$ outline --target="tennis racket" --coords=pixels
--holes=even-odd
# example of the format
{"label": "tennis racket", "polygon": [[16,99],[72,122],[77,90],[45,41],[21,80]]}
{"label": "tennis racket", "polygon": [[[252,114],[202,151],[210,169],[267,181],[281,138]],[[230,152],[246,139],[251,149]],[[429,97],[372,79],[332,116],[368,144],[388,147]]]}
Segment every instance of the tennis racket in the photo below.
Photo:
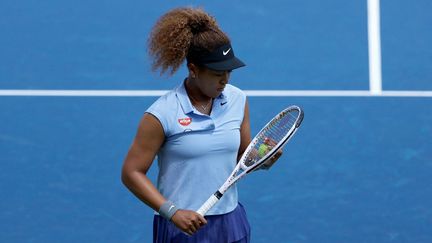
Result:
{"label": "tennis racket", "polygon": [[226,191],[239,180],[247,174],[256,170],[281,149],[295,133],[301,124],[305,113],[297,106],[290,106],[282,111],[278,114],[262,128],[260,132],[256,135],[248,146],[234,169],[229,177],[224,183],[197,211],[200,215],[204,216],[221,198]]}

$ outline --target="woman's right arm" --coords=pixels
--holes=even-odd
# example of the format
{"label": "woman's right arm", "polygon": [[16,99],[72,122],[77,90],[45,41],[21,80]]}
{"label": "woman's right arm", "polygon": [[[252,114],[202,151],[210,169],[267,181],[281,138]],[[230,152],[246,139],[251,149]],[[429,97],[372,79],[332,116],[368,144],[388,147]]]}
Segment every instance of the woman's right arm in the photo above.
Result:
{"label": "woman's right arm", "polygon": [[138,198],[156,211],[158,211],[160,207],[166,200],[159,192],[146,175],[146,174],[152,163],[159,149],[164,141],[164,134],[163,129],[160,123],[153,115],[146,113],[143,117],[139,125],[138,131],[125,159],[122,170],[122,181],[127,188]]}
{"label": "woman's right arm", "polygon": [[[157,118],[150,114],[146,113],[141,121],[135,138],[129,150],[123,165],[121,178],[125,186],[138,198],[153,209],[157,212],[166,200],[148,178],[146,174],[150,167],[165,138],[162,126]],[[193,234],[201,227],[207,223],[204,217],[193,211],[180,209],[172,216],[171,221],[179,228],[183,231],[189,234]]]}

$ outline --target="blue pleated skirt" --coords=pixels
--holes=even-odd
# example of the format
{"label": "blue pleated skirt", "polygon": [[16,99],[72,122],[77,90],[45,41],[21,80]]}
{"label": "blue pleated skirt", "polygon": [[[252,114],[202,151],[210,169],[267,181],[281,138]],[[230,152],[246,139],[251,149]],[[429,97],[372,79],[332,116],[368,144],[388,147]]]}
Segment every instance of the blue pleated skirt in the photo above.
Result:
{"label": "blue pleated skirt", "polygon": [[236,208],[236,209],[229,213],[221,215],[206,216],[207,224],[198,230],[198,232],[191,236],[186,235],[173,224],[173,223],[158,215],[154,215],[153,228],[153,242],[156,243],[235,243],[250,243],[250,226],[246,216],[246,212],[240,203]]}

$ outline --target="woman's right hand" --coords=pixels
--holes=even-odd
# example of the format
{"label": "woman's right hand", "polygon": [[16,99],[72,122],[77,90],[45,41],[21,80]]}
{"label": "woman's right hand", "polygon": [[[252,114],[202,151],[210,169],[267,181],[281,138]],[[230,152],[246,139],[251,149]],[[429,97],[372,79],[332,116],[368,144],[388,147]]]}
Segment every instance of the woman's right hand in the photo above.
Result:
{"label": "woman's right hand", "polygon": [[184,232],[189,235],[193,235],[195,233],[203,226],[207,223],[206,219],[195,211],[187,210],[182,210],[180,209],[172,216],[171,220],[176,226],[177,227]]}

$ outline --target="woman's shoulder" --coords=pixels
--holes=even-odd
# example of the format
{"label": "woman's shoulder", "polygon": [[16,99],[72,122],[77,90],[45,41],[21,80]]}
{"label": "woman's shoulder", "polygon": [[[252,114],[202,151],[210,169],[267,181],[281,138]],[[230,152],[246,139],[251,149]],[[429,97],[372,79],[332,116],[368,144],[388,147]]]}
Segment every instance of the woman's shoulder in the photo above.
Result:
{"label": "woman's shoulder", "polygon": [[232,103],[239,104],[242,108],[244,107],[243,105],[246,101],[246,95],[244,91],[237,87],[233,85],[229,84],[227,84],[224,91],[224,94],[228,100],[236,101]]}
{"label": "woman's shoulder", "polygon": [[158,98],[146,111],[145,113],[149,113],[151,114],[158,119],[162,126],[165,134],[169,134],[170,127],[172,122],[170,118],[172,117],[173,112],[176,112],[177,102],[176,93],[175,89],[170,91],[169,91],[163,95]]}
{"label": "woman's shoulder", "polygon": [[237,87],[231,84],[227,84],[224,91],[226,92],[226,95],[231,96],[245,97],[246,95],[244,91]]}
{"label": "woman's shoulder", "polygon": [[155,100],[151,106],[149,107],[152,109],[159,108],[164,109],[168,106],[173,105],[173,101],[174,103],[176,100],[176,91],[177,90],[173,89],[164,94]]}
{"label": "woman's shoulder", "polygon": [[236,86],[235,86],[231,84],[226,84],[225,90],[229,91],[229,92],[244,93],[241,89]]}

